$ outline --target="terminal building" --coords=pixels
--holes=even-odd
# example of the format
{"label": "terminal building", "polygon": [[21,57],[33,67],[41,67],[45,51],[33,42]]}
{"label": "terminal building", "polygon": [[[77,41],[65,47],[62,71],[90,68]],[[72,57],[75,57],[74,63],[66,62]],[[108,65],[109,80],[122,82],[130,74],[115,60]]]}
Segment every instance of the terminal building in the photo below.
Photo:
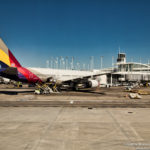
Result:
{"label": "terminal building", "polygon": [[109,72],[111,73],[107,76],[107,79],[109,84],[113,84],[126,82],[149,82],[150,80],[150,64],[145,64],[133,62],[126,62],[126,54],[124,53],[119,53],[118,56],[117,61],[114,68],[104,70],[104,71]]}

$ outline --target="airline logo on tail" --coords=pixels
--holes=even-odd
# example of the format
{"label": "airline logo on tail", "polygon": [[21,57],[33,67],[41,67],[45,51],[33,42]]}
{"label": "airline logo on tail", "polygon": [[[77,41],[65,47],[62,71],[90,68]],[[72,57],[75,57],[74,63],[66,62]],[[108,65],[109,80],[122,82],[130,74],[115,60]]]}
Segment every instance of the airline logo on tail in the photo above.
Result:
{"label": "airline logo on tail", "polygon": [[0,60],[1,68],[14,67],[21,67],[20,63],[18,62],[11,52],[7,47],[3,41],[2,40],[1,38],[0,40]]}
{"label": "airline logo on tail", "polygon": [[0,41],[0,67],[1,65],[0,70],[0,76],[1,76],[15,80],[21,81],[24,82],[36,83],[37,82],[42,82],[40,78],[27,69],[21,66],[20,64],[8,48],[2,40],[1,38]]}

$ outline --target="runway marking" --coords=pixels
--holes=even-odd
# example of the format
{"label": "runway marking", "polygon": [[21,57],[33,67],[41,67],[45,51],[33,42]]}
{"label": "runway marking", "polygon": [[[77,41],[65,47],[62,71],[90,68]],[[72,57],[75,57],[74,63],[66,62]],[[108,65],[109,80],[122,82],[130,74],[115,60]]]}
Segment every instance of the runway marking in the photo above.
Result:
{"label": "runway marking", "polygon": [[[121,129],[120,130],[127,139],[128,139],[128,143],[134,143],[136,140],[136,142],[139,141],[143,141],[143,140],[138,134],[132,127],[125,123],[121,123],[115,118],[114,114],[110,111],[106,110],[106,111],[114,121],[115,124],[117,129]],[[137,147],[134,145],[133,146],[136,150]]]}
{"label": "runway marking", "polygon": [[[63,111],[63,107],[61,108],[60,109],[52,121],[50,119],[49,125],[48,123],[47,128],[46,126],[43,132],[40,137],[32,148],[31,150],[35,150],[39,147],[37,146],[40,146],[42,139],[46,134],[49,129],[53,127],[53,125],[56,121],[59,116],[62,112]],[[28,147],[29,146],[25,147],[28,148]],[[25,150],[27,150],[26,148]]]}

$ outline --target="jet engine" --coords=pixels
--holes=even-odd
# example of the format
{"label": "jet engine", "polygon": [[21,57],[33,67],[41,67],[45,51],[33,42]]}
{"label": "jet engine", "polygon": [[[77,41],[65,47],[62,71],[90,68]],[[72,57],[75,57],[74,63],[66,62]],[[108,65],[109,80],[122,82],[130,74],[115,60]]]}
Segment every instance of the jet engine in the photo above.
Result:
{"label": "jet engine", "polygon": [[87,87],[88,86],[90,88],[94,88],[99,86],[99,84],[97,80],[92,80],[88,81]]}

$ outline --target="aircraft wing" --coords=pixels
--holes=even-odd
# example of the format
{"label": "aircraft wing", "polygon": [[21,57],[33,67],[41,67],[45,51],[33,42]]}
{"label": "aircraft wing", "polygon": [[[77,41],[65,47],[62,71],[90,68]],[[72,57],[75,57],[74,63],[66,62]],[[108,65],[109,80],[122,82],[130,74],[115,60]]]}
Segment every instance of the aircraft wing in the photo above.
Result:
{"label": "aircraft wing", "polygon": [[109,73],[97,73],[89,75],[79,77],[75,77],[70,79],[63,80],[62,83],[69,82],[79,82],[83,80],[87,80],[91,78],[94,78],[98,76],[106,75]]}

